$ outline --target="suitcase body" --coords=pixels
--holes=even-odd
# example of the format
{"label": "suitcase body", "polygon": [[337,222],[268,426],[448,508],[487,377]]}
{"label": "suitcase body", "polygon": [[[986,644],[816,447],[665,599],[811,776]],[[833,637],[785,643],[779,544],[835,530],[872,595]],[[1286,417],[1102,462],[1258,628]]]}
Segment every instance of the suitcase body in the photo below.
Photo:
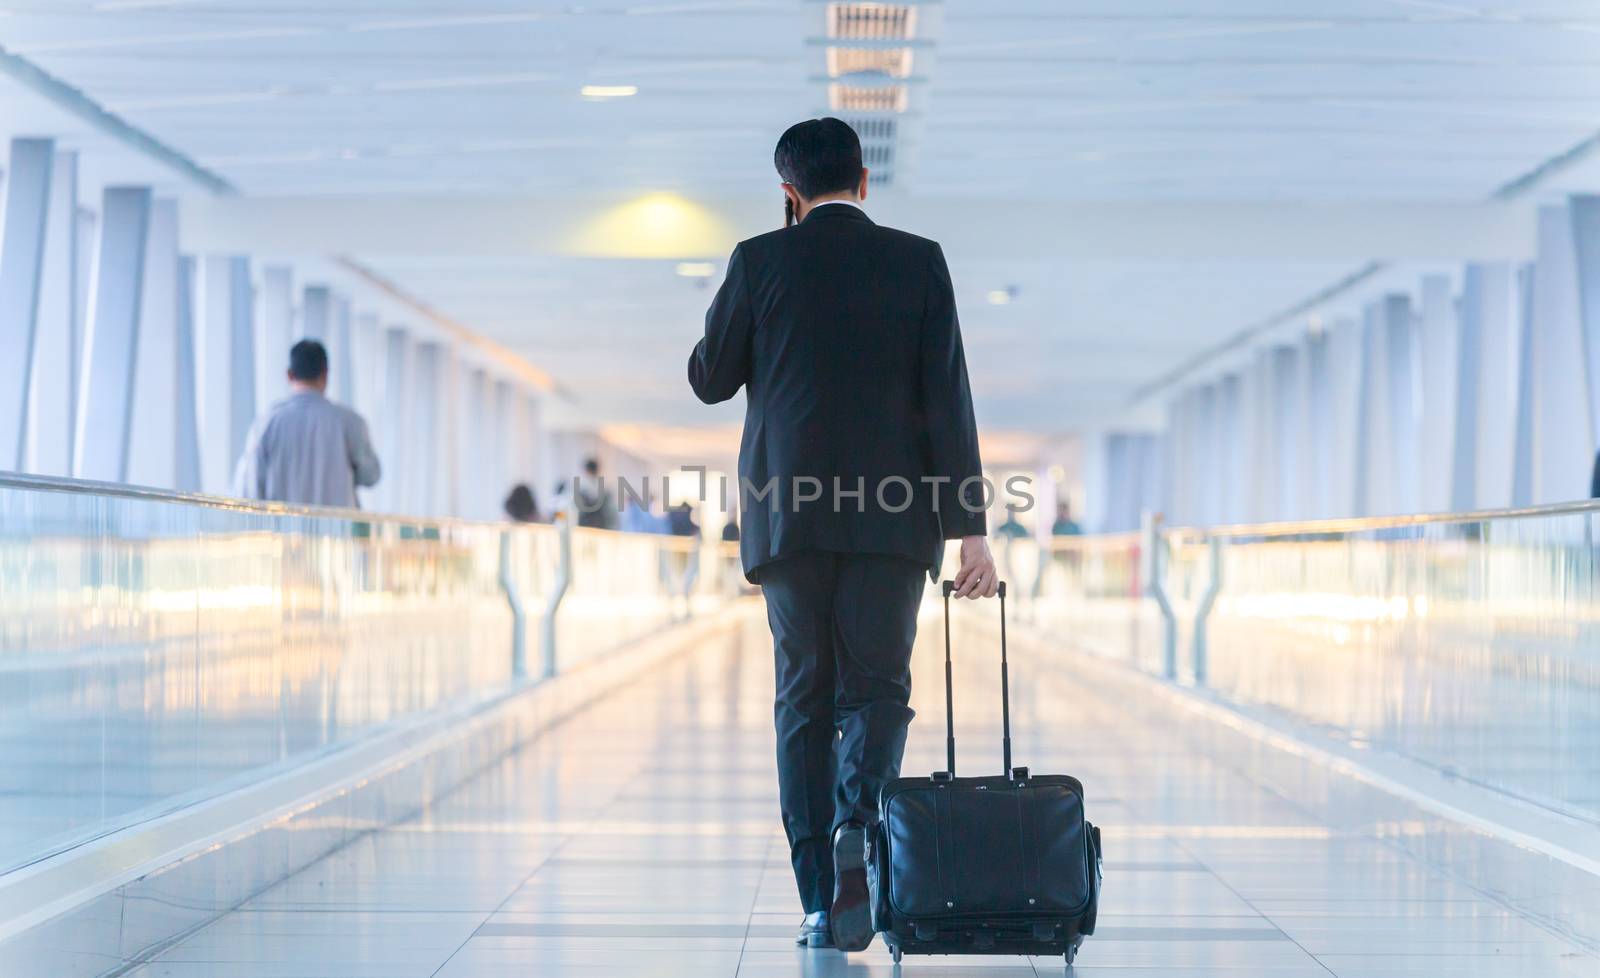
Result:
{"label": "suitcase body", "polygon": [[[1083,785],[1070,776],[1036,775],[1010,764],[1008,673],[1004,653],[1004,588],[1001,584],[1004,775],[955,778],[953,720],[947,721],[948,770],[925,777],[903,777],[886,784],[880,795],[880,822],[869,838],[868,869],[874,892],[874,928],[882,934],[897,962],[905,954],[965,954],[1062,955],[1070,966],[1084,937],[1093,933],[1101,879],[1101,850],[1098,830],[1085,819]],[[952,584],[945,582],[947,717],[951,706],[948,605]]]}

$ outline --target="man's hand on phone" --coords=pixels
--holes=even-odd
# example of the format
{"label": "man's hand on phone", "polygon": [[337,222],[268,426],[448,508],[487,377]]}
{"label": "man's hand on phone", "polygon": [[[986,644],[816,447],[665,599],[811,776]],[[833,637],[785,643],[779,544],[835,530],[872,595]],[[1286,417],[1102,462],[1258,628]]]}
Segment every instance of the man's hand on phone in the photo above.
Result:
{"label": "man's hand on phone", "polygon": [[975,599],[994,596],[998,589],[998,574],[986,538],[981,535],[962,537],[960,548],[960,567],[954,578],[954,596]]}

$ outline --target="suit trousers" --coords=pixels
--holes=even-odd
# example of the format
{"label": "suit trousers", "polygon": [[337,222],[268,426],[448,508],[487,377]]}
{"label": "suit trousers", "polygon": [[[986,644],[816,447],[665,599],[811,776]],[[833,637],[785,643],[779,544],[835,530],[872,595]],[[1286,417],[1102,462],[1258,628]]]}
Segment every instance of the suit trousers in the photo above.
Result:
{"label": "suit trousers", "polygon": [[869,826],[877,821],[877,798],[884,783],[898,776],[910,720],[910,657],[916,634],[917,615],[928,577],[925,564],[897,556],[809,551],[782,558],[761,568],[761,582],[774,641],[776,665],[775,719],[781,810],[801,899],[806,913],[828,909],[833,891],[832,831],[850,820]]}

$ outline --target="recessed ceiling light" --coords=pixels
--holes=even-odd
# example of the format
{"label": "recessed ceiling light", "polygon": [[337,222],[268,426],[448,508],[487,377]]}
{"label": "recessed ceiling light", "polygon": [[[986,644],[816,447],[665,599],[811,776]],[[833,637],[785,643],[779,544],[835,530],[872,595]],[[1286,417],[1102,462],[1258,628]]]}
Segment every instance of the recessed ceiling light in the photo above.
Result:
{"label": "recessed ceiling light", "polygon": [[681,277],[692,278],[707,278],[713,275],[715,271],[714,265],[709,262],[681,262],[676,265],[676,274]]}
{"label": "recessed ceiling light", "polygon": [[579,90],[582,96],[589,99],[604,99],[628,97],[636,95],[638,91],[637,86],[629,85],[585,85]]}
{"label": "recessed ceiling light", "polygon": [[1008,289],[991,290],[987,295],[987,301],[992,305],[1008,305],[1013,299],[1012,290]]}

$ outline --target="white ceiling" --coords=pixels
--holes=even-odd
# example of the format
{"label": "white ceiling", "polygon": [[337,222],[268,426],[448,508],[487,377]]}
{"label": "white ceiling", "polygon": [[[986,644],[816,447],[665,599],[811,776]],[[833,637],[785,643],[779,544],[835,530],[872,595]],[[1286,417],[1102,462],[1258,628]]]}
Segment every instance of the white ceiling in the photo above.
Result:
{"label": "white ceiling", "polygon": [[[774,194],[770,147],[785,124],[827,110],[822,4],[803,0],[130,0],[0,0],[0,44],[68,82],[120,116],[254,195],[386,194],[508,193],[557,196],[585,191]],[[1600,5],[1590,0],[1518,3],[1369,0],[954,0],[925,6],[902,143],[892,192],[931,210],[950,197],[1085,201],[1474,201],[1600,131]],[[955,266],[981,418],[990,425],[1054,428],[1115,415],[1129,391],[1221,338],[1301,299],[1351,270],[1347,264],[1274,261],[993,262],[970,256]],[[359,257],[442,310],[563,377],[594,421],[726,422],[729,412],[703,412],[685,393],[681,369],[708,296],[663,262],[557,258],[449,259],[417,253]],[[30,98],[0,85],[0,136],[39,126]],[[1554,175],[1544,190],[1600,189],[1592,163]],[[637,97],[599,102],[578,97],[581,84],[638,85]],[[986,293],[1015,285],[1016,301],[991,307]],[[113,150],[80,130],[86,156]]]}

